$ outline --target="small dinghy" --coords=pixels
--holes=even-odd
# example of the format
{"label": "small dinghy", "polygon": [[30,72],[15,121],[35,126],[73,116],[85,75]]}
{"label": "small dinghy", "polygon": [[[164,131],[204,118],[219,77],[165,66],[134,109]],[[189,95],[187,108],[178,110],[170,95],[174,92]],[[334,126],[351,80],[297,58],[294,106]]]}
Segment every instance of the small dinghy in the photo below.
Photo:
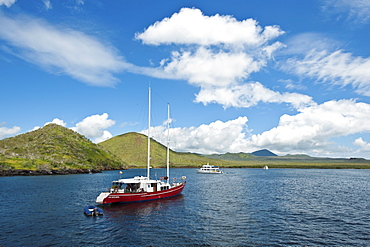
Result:
{"label": "small dinghy", "polygon": [[89,205],[84,208],[84,214],[88,216],[98,216],[103,215],[103,213],[102,209],[99,208],[95,206]]}

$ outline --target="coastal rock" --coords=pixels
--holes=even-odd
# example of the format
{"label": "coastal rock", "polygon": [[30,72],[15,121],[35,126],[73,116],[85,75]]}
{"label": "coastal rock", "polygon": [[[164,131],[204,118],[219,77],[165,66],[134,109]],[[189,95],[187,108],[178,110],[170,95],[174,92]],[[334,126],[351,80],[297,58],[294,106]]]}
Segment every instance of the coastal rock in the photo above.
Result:
{"label": "coastal rock", "polygon": [[0,176],[30,176],[49,175],[60,175],[79,174],[96,173],[100,173],[101,171],[102,170],[92,169],[65,169],[63,170],[34,170],[36,171],[30,170],[0,170]]}

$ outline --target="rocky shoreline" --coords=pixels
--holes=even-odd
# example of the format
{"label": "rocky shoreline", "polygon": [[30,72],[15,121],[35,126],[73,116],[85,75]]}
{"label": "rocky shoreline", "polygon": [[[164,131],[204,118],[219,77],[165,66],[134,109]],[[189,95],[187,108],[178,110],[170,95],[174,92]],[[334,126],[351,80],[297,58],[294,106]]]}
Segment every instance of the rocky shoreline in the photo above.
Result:
{"label": "rocky shoreline", "polygon": [[101,170],[93,169],[65,169],[61,170],[0,170],[0,176],[29,176],[50,175],[61,175],[80,174],[97,173],[101,173],[102,171]]}

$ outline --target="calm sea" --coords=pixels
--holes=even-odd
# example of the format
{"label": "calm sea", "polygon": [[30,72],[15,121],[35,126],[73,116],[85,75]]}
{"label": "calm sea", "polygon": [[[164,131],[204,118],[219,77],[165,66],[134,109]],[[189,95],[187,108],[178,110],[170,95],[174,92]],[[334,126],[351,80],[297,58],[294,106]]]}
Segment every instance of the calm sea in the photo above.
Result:
{"label": "calm sea", "polygon": [[[107,188],[112,180],[120,177],[118,171],[111,171],[98,174],[25,177],[0,177],[0,246],[186,246],[366,246],[370,246],[370,170],[331,170],[299,169],[223,169],[227,173],[217,175],[197,174],[195,169],[172,169],[172,176],[187,176],[187,184],[181,196],[152,202],[103,206],[104,216],[96,217],[86,217],[83,213],[84,206],[93,204],[99,193]],[[145,170],[125,170],[121,178],[137,175],[145,175]],[[152,175],[163,176],[161,169],[153,169]]]}

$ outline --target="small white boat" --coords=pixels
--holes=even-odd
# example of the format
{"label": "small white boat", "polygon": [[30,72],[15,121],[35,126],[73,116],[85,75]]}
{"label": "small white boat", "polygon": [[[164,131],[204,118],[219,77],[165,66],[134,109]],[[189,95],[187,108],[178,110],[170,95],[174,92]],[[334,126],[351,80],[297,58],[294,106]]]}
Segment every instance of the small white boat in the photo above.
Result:
{"label": "small white boat", "polygon": [[268,170],[269,169],[267,165],[263,167],[264,170]]}
{"label": "small white boat", "polygon": [[206,164],[208,165],[204,165],[199,169],[197,169],[198,174],[199,173],[208,174],[220,174],[224,172],[217,166],[209,165],[209,163]]}

